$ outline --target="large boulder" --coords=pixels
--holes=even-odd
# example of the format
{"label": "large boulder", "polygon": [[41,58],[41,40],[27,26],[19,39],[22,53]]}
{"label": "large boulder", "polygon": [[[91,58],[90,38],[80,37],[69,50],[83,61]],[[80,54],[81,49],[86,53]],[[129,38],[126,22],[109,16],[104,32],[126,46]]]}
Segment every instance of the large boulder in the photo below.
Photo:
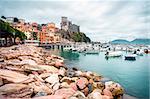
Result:
{"label": "large boulder", "polygon": [[14,98],[27,98],[31,97],[32,93],[33,93],[33,89],[27,85],[23,84],[6,84],[0,87],[0,95],[3,95],[7,97]]}
{"label": "large boulder", "polygon": [[53,85],[54,85],[54,84],[59,82],[59,78],[57,74],[52,74],[52,75],[45,79],[45,81]]}
{"label": "large boulder", "polygon": [[73,96],[68,99],[76,99],[74,98],[81,99],[86,99],[85,95],[80,91],[76,91],[73,95]]}
{"label": "large boulder", "polygon": [[29,59],[27,59],[20,62],[23,64],[30,65],[34,65],[34,66],[38,64],[33,60]]}
{"label": "large boulder", "polygon": [[53,92],[51,88],[49,87],[51,86],[47,86],[45,83],[37,82],[39,81],[35,82],[29,83],[29,86],[33,88],[31,89],[34,89],[34,93],[43,92],[47,94],[48,95],[49,95]]}
{"label": "large boulder", "polygon": [[80,77],[77,81],[77,85],[79,89],[83,89],[87,86],[85,85],[88,85],[88,81],[87,78],[83,77]]}
{"label": "large boulder", "polygon": [[107,89],[104,89],[103,92],[103,94],[110,97],[110,99],[113,99],[112,93]]}
{"label": "large boulder", "polygon": [[94,91],[87,96],[87,99],[102,99],[101,90],[99,89],[95,89]]}
{"label": "large boulder", "polygon": [[31,79],[31,78],[23,74],[13,71],[2,69],[0,69],[0,77],[7,80],[11,82],[18,83],[27,83],[31,81],[32,80],[28,80]]}
{"label": "large boulder", "polygon": [[109,82],[105,82],[105,88],[111,91],[113,96],[116,96],[123,95],[124,91],[124,90],[121,86],[121,85],[112,81],[107,81]]}
{"label": "large boulder", "polygon": [[58,90],[57,90],[54,95],[60,95],[64,97],[66,98],[64,99],[67,99],[72,96],[75,92],[72,88],[63,88]]}

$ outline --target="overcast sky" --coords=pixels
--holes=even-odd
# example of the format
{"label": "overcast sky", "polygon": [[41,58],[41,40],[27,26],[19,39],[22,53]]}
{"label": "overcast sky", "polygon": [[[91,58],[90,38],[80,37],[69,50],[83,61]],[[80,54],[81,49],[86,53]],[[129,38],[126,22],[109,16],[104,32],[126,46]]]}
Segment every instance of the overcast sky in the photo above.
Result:
{"label": "overcast sky", "polygon": [[7,17],[10,16],[26,19],[26,22],[34,22],[43,23],[54,22],[60,29],[60,26],[61,16],[65,16],[69,18],[72,22],[78,25],[80,25],[80,30],[85,33],[94,41],[108,41],[116,39],[123,39],[132,40],[136,38],[150,38],[150,30],[148,26],[149,25],[150,27],[150,2],[147,0],[102,0],[94,0],[52,0],[20,0],[0,0],[0,13],[1,17],[3,15]]}

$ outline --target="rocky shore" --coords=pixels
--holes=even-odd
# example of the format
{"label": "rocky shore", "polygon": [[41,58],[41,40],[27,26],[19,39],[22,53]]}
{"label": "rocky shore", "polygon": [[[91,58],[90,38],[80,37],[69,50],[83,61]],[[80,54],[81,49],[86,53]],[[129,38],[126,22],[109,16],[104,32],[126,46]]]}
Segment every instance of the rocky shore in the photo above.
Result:
{"label": "rocky shore", "polygon": [[124,93],[123,89],[118,83],[105,79],[101,76],[95,73],[88,71],[82,71],[76,68],[70,68],[64,65],[64,59],[61,57],[54,55],[50,54],[50,53],[43,49],[38,47],[21,45],[16,45],[18,46],[14,46],[5,48],[0,48],[0,99],[28,98],[39,99],[121,99]]}

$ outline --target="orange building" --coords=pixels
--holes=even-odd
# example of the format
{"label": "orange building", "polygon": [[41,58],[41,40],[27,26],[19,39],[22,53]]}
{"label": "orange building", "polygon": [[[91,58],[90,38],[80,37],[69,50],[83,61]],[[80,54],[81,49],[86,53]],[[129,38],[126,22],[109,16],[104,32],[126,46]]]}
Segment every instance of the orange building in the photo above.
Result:
{"label": "orange building", "polygon": [[40,43],[55,43],[60,42],[60,36],[59,36],[55,33],[58,31],[58,27],[57,29],[54,23],[48,23],[47,25],[43,26],[42,27],[42,31],[40,33]]}

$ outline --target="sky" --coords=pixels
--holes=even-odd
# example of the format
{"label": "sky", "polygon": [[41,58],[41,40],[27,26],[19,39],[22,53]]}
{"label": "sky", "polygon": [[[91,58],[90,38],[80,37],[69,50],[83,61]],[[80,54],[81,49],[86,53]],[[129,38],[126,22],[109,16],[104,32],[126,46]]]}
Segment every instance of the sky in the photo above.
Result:
{"label": "sky", "polygon": [[87,36],[91,38],[92,41],[102,41],[100,42],[111,41],[117,39],[121,39],[132,40],[136,38],[150,38],[150,2],[147,0],[0,0],[0,13],[1,17],[3,15],[7,17],[16,17],[24,19],[28,22],[46,23],[53,22],[57,25],[56,26],[60,28],[60,24],[61,18],[62,16],[66,16],[73,23],[79,25],[80,27],[81,32],[84,32]]}

